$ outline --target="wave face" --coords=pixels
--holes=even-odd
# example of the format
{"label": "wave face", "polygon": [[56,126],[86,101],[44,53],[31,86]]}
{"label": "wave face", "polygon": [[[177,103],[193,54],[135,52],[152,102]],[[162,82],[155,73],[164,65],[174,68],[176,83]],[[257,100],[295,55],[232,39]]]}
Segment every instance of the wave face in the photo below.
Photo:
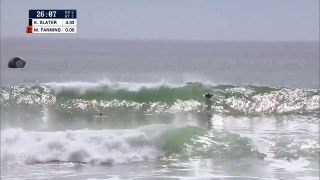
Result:
{"label": "wave face", "polygon": [[[28,108],[48,107],[57,111],[55,112],[69,112],[76,113],[80,111],[95,112],[102,110],[112,110],[136,112],[142,110],[145,112],[160,113],[173,113],[190,111],[197,112],[201,112],[209,110],[216,114],[239,115],[284,114],[312,114],[317,113],[320,109],[320,92],[316,89],[306,89],[278,88],[262,86],[245,86],[219,85],[215,86],[199,83],[190,83],[183,85],[153,84],[139,84],[117,83],[106,82],[102,83],[50,83],[32,86],[14,86],[5,88],[1,88],[0,95],[1,108],[19,107],[23,109]],[[209,92],[214,94],[213,99],[209,101],[204,98],[203,93]]]}

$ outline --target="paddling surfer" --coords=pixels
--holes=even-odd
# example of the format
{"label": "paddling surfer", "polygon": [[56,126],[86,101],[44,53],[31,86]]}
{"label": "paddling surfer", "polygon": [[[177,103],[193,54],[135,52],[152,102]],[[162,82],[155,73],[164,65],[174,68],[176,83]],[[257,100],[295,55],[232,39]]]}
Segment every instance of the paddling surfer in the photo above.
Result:
{"label": "paddling surfer", "polygon": [[100,113],[97,119],[98,124],[100,124],[104,122],[104,117],[102,113]]}

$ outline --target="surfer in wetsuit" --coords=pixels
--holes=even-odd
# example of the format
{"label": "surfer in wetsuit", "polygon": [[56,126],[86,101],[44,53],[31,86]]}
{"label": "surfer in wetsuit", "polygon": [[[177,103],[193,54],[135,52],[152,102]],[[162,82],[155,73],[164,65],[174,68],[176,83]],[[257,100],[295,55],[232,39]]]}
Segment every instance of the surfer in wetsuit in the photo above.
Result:
{"label": "surfer in wetsuit", "polygon": [[213,104],[212,100],[213,94],[211,93],[206,93],[204,94],[205,98],[206,98],[205,103],[207,106],[207,110],[210,111],[212,106],[212,102]]}
{"label": "surfer in wetsuit", "polygon": [[208,123],[208,128],[210,129],[212,126],[212,118],[213,116],[211,112],[212,104],[213,103],[212,100],[213,94],[211,93],[205,93],[204,95],[206,99],[205,102],[205,103],[207,107],[206,106],[207,111]]}
{"label": "surfer in wetsuit", "polygon": [[211,93],[205,93],[204,95],[207,99],[211,99],[213,96],[213,94]]}

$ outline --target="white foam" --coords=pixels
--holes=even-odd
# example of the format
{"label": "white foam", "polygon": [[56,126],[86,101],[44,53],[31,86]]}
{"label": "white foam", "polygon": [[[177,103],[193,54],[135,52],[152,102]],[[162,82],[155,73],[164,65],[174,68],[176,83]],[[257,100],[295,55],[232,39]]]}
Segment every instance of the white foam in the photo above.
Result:
{"label": "white foam", "polygon": [[25,131],[21,129],[6,129],[1,132],[1,156],[2,162],[9,163],[33,163],[62,162],[102,163],[110,165],[114,163],[125,163],[143,161],[161,156],[162,152],[159,147],[152,138],[142,131],[136,130],[85,130],[49,132],[43,132]]}
{"label": "white foam", "polygon": [[307,167],[310,163],[311,162],[303,158],[298,158],[300,159],[289,161],[285,160],[275,159],[273,161],[269,166],[276,169],[281,169],[283,170],[296,172],[297,171],[301,171],[310,170]]}
{"label": "white foam", "polygon": [[78,81],[68,82],[57,82],[43,83],[43,85],[48,86],[54,93],[58,93],[62,91],[70,91],[82,94],[86,93],[88,91],[93,90],[97,91],[102,90],[106,88],[110,88],[112,90],[125,89],[131,91],[138,91],[145,88],[151,89],[149,88],[170,87],[181,87],[185,85],[186,84],[176,83],[169,83],[165,81],[162,81],[154,83],[144,83],[124,82],[120,82],[110,81],[105,79],[97,82],[82,82]]}
{"label": "white foam", "polygon": [[297,177],[298,180],[319,180],[319,176],[317,177],[308,176],[306,177]]}

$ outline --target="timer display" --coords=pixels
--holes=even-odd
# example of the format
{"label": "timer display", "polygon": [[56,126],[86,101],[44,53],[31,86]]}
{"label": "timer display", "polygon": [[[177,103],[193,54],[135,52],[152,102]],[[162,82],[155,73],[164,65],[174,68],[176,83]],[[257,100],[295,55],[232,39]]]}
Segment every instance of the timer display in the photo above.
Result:
{"label": "timer display", "polygon": [[77,11],[73,9],[61,10],[49,10],[47,9],[43,10],[40,9],[36,10],[29,10],[29,23],[27,27],[27,33],[77,33]]}
{"label": "timer display", "polygon": [[29,10],[29,18],[35,19],[36,18],[55,18],[62,19],[66,18],[75,19],[77,18],[77,11],[73,9],[68,9],[70,10]]}

